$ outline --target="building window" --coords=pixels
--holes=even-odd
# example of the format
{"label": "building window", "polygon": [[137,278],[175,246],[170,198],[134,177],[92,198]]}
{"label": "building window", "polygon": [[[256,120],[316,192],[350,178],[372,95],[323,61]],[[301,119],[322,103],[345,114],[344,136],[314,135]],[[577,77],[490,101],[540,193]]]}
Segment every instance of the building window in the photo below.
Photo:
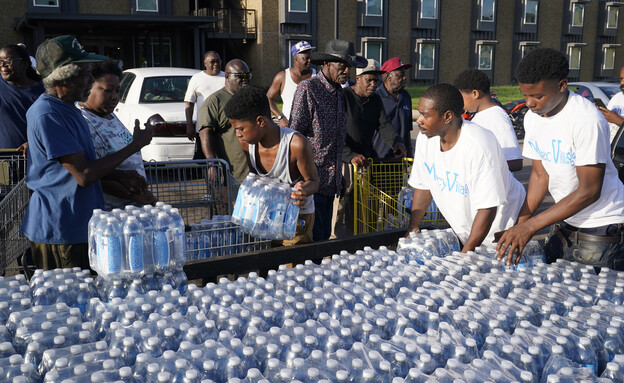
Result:
{"label": "building window", "polygon": [[[158,38],[150,38],[149,45],[145,50],[143,39],[139,43],[139,52],[142,52],[139,57],[140,63],[139,61],[140,66],[145,67],[151,64],[152,67],[168,67],[172,66],[171,51],[171,39],[167,37],[162,39],[160,42]],[[163,60],[161,63],[161,55]]]}
{"label": "building window", "polygon": [[136,4],[138,5],[136,7],[137,11],[141,11],[158,12],[158,0],[137,0]]}
{"label": "building window", "polygon": [[420,43],[419,46],[419,59],[418,70],[432,70],[436,68],[434,68],[435,58],[435,44],[427,43]]}
{"label": "building window", "polygon": [[377,62],[381,62],[383,61],[382,57],[383,51],[383,45],[382,43],[374,42],[368,42],[368,41],[364,43],[364,56],[368,59],[373,59],[379,61]]}
{"label": "building window", "polygon": [[568,48],[569,69],[573,70],[577,70],[580,69],[581,59],[581,47],[576,46],[572,46]]}
{"label": "building window", "polygon": [[534,45],[524,45],[522,46],[521,47],[521,59],[522,59],[529,53],[534,49],[537,47]]}
{"label": "building window", "polygon": [[602,69],[605,70],[613,70],[615,65],[615,57],[616,51],[614,47],[605,47],[603,50],[603,62]]}
{"label": "building window", "polygon": [[494,18],[495,0],[482,0],[481,3],[481,16],[480,20],[483,21],[489,21],[493,22]]}
{"label": "building window", "polygon": [[530,24],[532,25],[537,24],[538,2],[537,0],[526,0],[525,6],[524,19],[524,23],[526,24]]}
{"label": "building window", "polygon": [[582,27],[584,22],[584,14],[585,4],[575,3],[573,4],[572,15],[572,26],[575,27]]}
{"label": "building window", "polygon": [[294,63],[294,58],[292,54],[292,47],[297,44],[300,40],[288,40],[288,67],[291,68],[293,67]]}
{"label": "building window", "polygon": [[59,7],[59,0],[33,0],[33,5],[37,7]]}
{"label": "building window", "polygon": [[607,26],[605,27],[612,29],[617,29],[618,18],[619,8],[616,6],[608,6],[607,9]]}
{"label": "building window", "polygon": [[308,1],[306,0],[288,0],[289,12],[301,12],[305,13],[308,12]]}
{"label": "building window", "polygon": [[382,16],[383,14],[383,9],[382,4],[383,0],[366,0],[366,16]]}
{"label": "building window", "polygon": [[421,0],[421,18],[426,19],[436,19],[437,17],[437,0]]}
{"label": "building window", "polygon": [[478,46],[478,69],[483,70],[492,70],[493,49],[493,45],[482,44]]}

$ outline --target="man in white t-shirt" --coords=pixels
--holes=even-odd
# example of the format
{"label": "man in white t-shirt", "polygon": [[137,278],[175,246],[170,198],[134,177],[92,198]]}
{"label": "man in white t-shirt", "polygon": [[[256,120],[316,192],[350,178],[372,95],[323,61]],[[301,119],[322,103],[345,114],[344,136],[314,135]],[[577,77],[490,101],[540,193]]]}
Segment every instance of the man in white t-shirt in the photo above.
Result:
{"label": "man in white t-shirt", "polygon": [[[214,51],[207,51],[204,56],[204,62],[205,70],[192,76],[187,88],[184,100],[185,104],[186,130],[187,136],[191,141],[196,140],[194,159],[204,158],[198,134],[199,130],[197,114],[195,110],[196,103],[198,111],[206,98],[225,86],[225,75],[221,69],[221,59],[218,53]],[[194,117],[196,122],[193,122]]]}
{"label": "man in white t-shirt", "polygon": [[415,188],[409,227],[408,231],[419,232],[418,226],[433,198],[448,222],[463,244],[462,252],[474,250],[478,245],[494,246],[493,242],[495,233],[513,226],[525,195],[522,185],[516,180],[508,169],[500,146],[492,133],[478,125],[464,120],[461,116],[463,109],[463,101],[459,90],[449,84],[439,84],[428,89],[421,98],[418,107],[420,114],[417,121],[421,133],[417,140],[409,184]]}
{"label": "man in white t-shirt", "polygon": [[464,102],[464,110],[474,115],[471,121],[489,130],[494,134],[500,145],[509,168],[513,173],[522,169],[522,154],[515,133],[512,122],[506,112],[496,104],[490,95],[490,81],[486,74],[478,69],[468,69],[464,71],[455,79],[454,86],[458,88],[462,95]]}
{"label": "man in white t-shirt", "polygon": [[[500,239],[497,248],[500,260],[507,254],[507,264],[511,265],[516,249],[515,262],[519,261],[519,254],[530,239],[540,229],[552,225],[545,247],[547,261],[551,262],[558,258],[576,261],[597,267],[607,267],[619,270],[624,269],[624,185],[620,182],[610,155],[608,123],[592,103],[567,89],[568,60],[561,52],[548,48],[536,48],[523,59],[517,68],[516,77],[529,109],[524,120],[525,133],[523,155],[532,160],[532,169],[526,198],[519,216],[517,225],[505,232]],[[544,198],[546,191],[550,191],[556,203],[542,213],[532,216]]]}

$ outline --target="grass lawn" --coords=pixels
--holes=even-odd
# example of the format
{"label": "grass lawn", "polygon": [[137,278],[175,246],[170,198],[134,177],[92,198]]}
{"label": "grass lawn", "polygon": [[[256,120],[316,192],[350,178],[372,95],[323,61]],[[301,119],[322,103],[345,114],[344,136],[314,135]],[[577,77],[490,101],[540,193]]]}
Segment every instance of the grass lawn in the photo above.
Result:
{"label": "grass lawn", "polygon": [[[493,86],[490,90],[497,92],[497,97],[502,104],[504,104],[514,100],[521,99],[524,97],[517,86]],[[428,87],[407,87],[405,88],[411,96],[412,100],[412,105],[413,109],[417,109],[418,103],[420,98],[424,92]],[[282,104],[281,99],[278,97],[276,100],[278,106],[281,111]]]}
{"label": "grass lawn", "polygon": [[[517,99],[522,99],[523,97],[517,86],[495,86],[491,87],[491,91],[497,92],[497,97],[502,104],[504,104]],[[411,96],[413,109],[417,108],[419,99],[427,88],[428,87],[406,87],[406,89]]]}

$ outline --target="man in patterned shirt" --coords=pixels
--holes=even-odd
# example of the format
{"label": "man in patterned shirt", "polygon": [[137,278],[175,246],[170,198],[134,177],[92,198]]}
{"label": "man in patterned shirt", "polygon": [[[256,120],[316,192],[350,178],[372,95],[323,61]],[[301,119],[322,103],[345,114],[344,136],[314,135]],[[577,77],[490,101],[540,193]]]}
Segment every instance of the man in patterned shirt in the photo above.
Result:
{"label": "man in patterned shirt", "polygon": [[317,167],[319,178],[319,191],[314,195],[315,211],[315,218],[313,232],[313,240],[325,240],[330,238],[334,196],[340,193],[341,187],[341,174],[340,169],[342,157],[342,152],[346,138],[346,121],[342,90],[341,86],[349,80],[349,73],[350,67],[367,67],[367,60],[362,57],[355,56],[353,43],[337,39],[328,41],[325,47],[325,52],[316,52],[311,55],[311,63],[323,66],[321,71],[314,77],[303,81],[299,84],[294,96],[289,127],[301,133],[310,140],[314,153],[314,161]]}

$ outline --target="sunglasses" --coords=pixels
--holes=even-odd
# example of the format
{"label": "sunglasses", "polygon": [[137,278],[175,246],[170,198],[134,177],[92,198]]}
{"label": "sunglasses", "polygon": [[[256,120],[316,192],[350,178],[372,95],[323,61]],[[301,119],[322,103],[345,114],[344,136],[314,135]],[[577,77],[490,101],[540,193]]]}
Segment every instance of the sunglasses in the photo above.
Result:
{"label": "sunglasses", "polygon": [[211,64],[220,63],[220,60],[216,59],[212,60],[210,60],[207,62]]}
{"label": "sunglasses", "polygon": [[0,66],[11,66],[17,61],[24,61],[20,58],[8,58],[10,59],[0,60]]}
{"label": "sunglasses", "polygon": [[252,73],[237,73],[229,72],[225,74],[236,76],[236,78],[244,80],[251,80],[252,76]]}

